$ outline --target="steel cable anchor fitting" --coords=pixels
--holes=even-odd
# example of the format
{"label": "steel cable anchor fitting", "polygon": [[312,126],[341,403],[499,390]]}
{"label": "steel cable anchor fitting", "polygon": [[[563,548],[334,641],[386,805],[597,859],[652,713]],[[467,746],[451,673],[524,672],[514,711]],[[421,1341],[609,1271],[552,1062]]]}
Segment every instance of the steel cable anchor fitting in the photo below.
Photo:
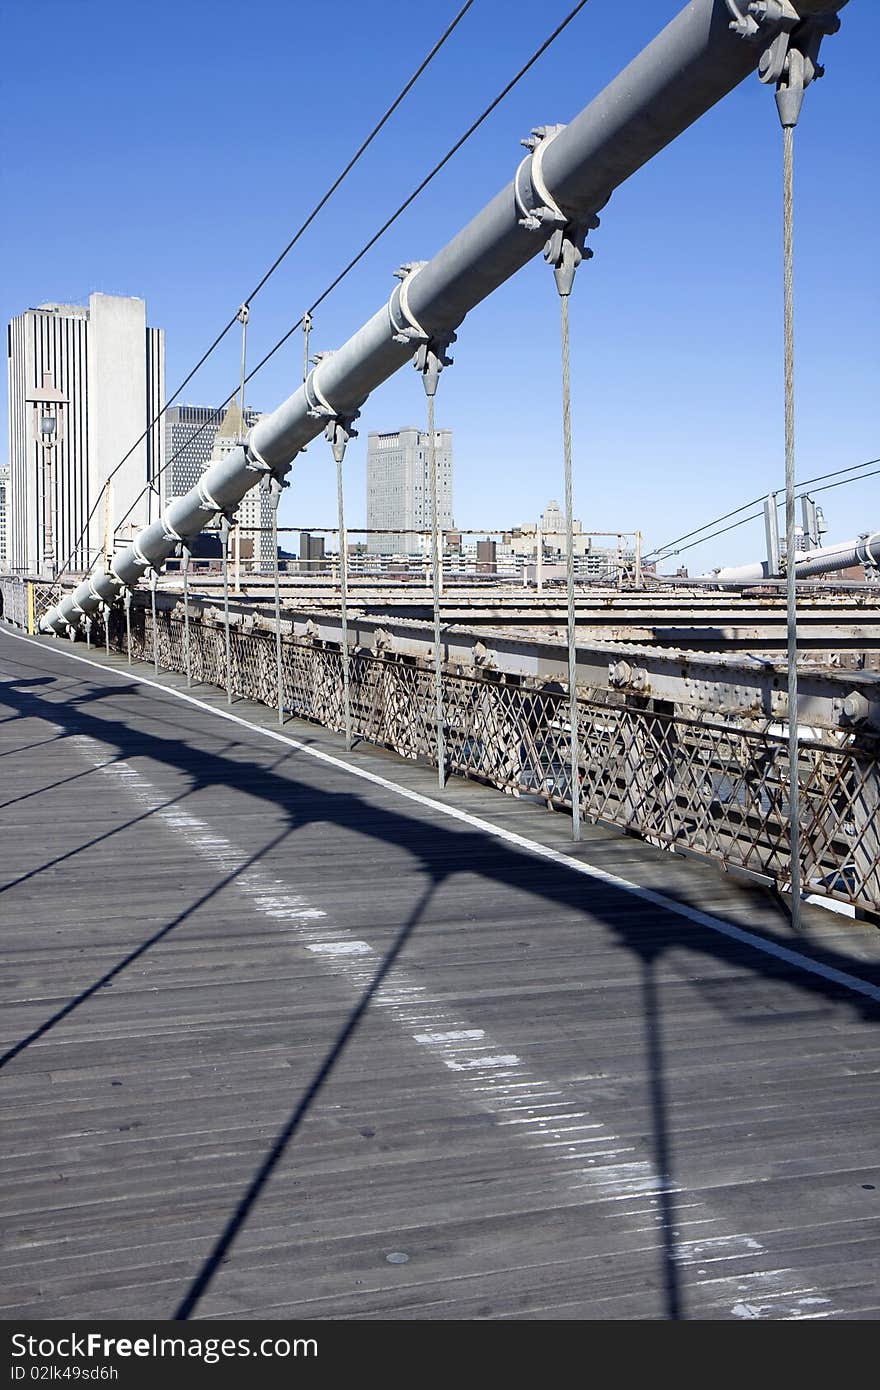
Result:
{"label": "steel cable anchor fitting", "polygon": [[812,82],[824,75],[824,67],[818,63],[819,50],[823,38],[840,30],[840,19],[835,13],[819,14],[802,18],[792,0],[755,0],[743,10],[736,0],[725,0],[732,16],[730,29],[750,43],[763,46],[758,66],[758,77],[763,84],[776,86],[776,103],[783,129],[797,125],[805,90]]}
{"label": "steel cable anchor fitting", "polygon": [[553,231],[545,244],[543,255],[546,263],[552,268],[559,296],[566,299],[571,294],[576,271],[583,261],[592,259],[594,252],[585,245],[586,236],[600,225],[599,216],[593,215],[584,221],[576,223],[569,222]]}

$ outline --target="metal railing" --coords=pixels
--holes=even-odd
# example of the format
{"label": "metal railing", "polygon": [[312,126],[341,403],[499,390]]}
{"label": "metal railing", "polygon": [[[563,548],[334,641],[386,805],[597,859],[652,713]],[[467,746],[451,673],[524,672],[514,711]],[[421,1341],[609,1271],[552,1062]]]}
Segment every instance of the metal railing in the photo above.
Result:
{"label": "metal railing", "polygon": [[19,575],[0,575],[0,618],[24,631],[34,633],[40,617],[51,607],[52,584],[48,581]]}
{"label": "metal railing", "polygon": [[[759,720],[608,687],[581,686],[578,697],[580,806],[583,819],[616,827],[666,849],[692,854],[785,890],[789,882],[789,753],[786,723],[773,715]],[[557,808],[571,808],[569,700],[562,682],[447,664],[442,675],[447,771],[487,783],[510,795],[533,797]],[[797,743],[804,892],[830,898],[872,914],[880,913],[880,735],[870,728],[804,728]],[[437,765],[434,676],[430,659],[397,652],[356,649],[350,659],[351,722],[356,738]],[[341,732],[345,726],[341,653],[339,643],[282,632],[282,695],[285,714]],[[275,633],[246,615],[236,615],[230,629],[231,694],[275,707],[278,701]],[[144,601],[132,607],[130,656],[182,674],[187,668],[186,627],[179,605],[157,611],[155,632],[150,606]],[[225,629],[220,616],[190,611],[189,654],[193,683],[226,686]],[[30,632],[51,599],[49,583],[2,575],[0,585],[3,620]],[[110,612],[110,645],[125,654],[128,640],[124,611]],[[99,646],[106,641],[102,614],[94,618],[91,640]]]}
{"label": "metal railing", "polygon": [[[667,849],[692,854],[785,890],[790,878],[788,811],[789,751],[786,724],[770,716],[758,722],[609,688],[579,688],[579,802],[584,820],[611,825]],[[570,729],[567,693],[560,682],[540,682],[496,671],[450,669],[442,673],[447,769],[517,796],[531,796],[557,808],[571,808]],[[804,892],[837,900],[869,913],[880,913],[880,738],[871,729],[802,730],[798,746]],[[437,763],[434,678],[430,660],[382,651],[355,650],[350,659],[351,720],[354,736],[408,758]],[[285,633],[281,644],[284,713],[341,732],[345,727],[341,652],[337,644]],[[231,694],[273,707],[278,700],[274,633],[246,619],[231,626]],[[185,624],[177,609],[157,612],[155,633],[150,609],[137,606],[131,611],[131,656],[180,673],[187,667]],[[190,614],[190,658],[193,683],[226,685],[224,627],[218,620]],[[125,651],[126,634],[123,616],[112,612],[110,643]]]}

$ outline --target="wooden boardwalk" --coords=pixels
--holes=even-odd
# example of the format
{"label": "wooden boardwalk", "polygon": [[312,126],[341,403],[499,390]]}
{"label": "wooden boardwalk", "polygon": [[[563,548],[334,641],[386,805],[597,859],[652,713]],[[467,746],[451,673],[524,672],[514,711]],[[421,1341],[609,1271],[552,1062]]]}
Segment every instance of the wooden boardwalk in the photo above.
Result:
{"label": "wooden boardwalk", "polygon": [[[140,684],[153,671],[47,640],[26,641],[0,628],[0,933],[2,937],[2,1318],[174,1317],[435,1318],[867,1318],[879,1312],[880,1172],[877,1156],[880,942],[874,929],[813,908],[797,942],[770,896],[625,837],[592,827],[574,854],[563,817],[460,780],[438,795],[433,773],[304,724],[288,724],[289,743],[272,740],[273,712],[238,703],[228,721],[223,694],[198,687],[186,703],[175,676]],[[668,905],[610,880],[610,874],[665,897]]]}

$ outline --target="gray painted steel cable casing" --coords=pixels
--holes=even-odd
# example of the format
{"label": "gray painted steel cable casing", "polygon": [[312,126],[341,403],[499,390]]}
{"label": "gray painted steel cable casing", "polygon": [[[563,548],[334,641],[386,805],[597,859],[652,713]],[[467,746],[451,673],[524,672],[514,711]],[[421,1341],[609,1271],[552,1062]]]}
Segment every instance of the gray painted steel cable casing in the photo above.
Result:
{"label": "gray painted steel cable casing", "polygon": [[[546,144],[541,156],[543,181],[557,205],[572,219],[585,218],[605,205],[613,190],[755,70],[760,50],[730,32],[726,0],[693,0],[574,120]],[[543,249],[547,232],[522,227],[515,181],[508,184],[444,249],[410,276],[407,288],[410,314],[430,337],[442,338],[459,325],[467,313]],[[417,341],[395,342],[396,328],[406,324],[397,287],[388,302],[336,352],[323,359],[298,391],[254,428],[248,440],[257,456],[278,474],[286,472],[298,452],[322,431],[327,420],[313,409],[323,399],[339,417],[352,416],[376,387],[411,359]],[[221,510],[233,510],[262,475],[241,447],[211,466],[195,489],[171,505],[163,518],[144,529],[129,548],[111,561],[111,573],[95,573],[40,620],[40,630],[61,633],[78,626],[81,617],[136,585],[149,567],[163,565],[180,538],[192,538]],[[525,210],[540,210],[545,200],[533,181],[528,157],[517,181]],[[847,0],[798,0],[802,16],[842,9]]]}
{"label": "gray painted steel cable casing", "polygon": [[[831,547],[815,549],[804,553],[796,563],[796,572],[799,579],[832,572],[858,565],[880,566],[880,531],[869,536],[847,541]],[[737,585],[759,583],[763,580],[775,577],[766,561],[758,561],[745,565],[720,569],[704,577],[714,579],[719,585]]]}

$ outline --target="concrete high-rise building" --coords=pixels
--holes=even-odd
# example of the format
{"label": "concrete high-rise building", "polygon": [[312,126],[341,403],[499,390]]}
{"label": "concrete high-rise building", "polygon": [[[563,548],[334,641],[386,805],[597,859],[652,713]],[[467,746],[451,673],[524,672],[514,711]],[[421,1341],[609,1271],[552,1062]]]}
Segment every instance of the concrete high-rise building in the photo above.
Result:
{"label": "concrete high-rise building", "polygon": [[0,572],[4,571],[7,566],[8,548],[7,539],[8,493],[10,470],[8,465],[2,465],[0,469]]}
{"label": "concrete high-rise building", "polygon": [[[271,532],[272,518],[270,494],[260,486],[254,485],[240,502],[237,511],[237,538],[233,537],[233,548],[240,545],[240,556],[242,561],[258,570],[274,569],[277,558],[274,552]],[[221,459],[236,447],[246,431],[260,420],[260,414],[246,409],[247,425],[243,422],[242,413],[237,401],[232,400],[214,437],[212,460]]]}
{"label": "concrete high-rise building", "polygon": [[[165,412],[165,456],[167,464],[162,481],[163,506],[167,506],[172,500],[184,495],[196,485],[213,456],[215,438],[225,416],[212,407],[191,405],[174,405]],[[254,410],[246,409],[246,428],[251,429],[260,417]]]}
{"label": "concrete high-rise building", "polygon": [[[231,451],[243,435],[257,424],[261,417],[259,412],[246,407],[243,424],[241,411],[237,401],[232,401],[218,427],[216,410],[211,407],[187,405],[173,406],[165,413],[165,455],[168,465],[163,476],[163,502],[165,506],[192,489],[211,462]],[[267,494],[255,487],[245,496],[238,510],[241,552],[242,560],[261,569],[272,568],[276,562],[272,552],[271,523],[271,507]]]}
{"label": "concrete high-rise building", "polygon": [[[392,433],[371,432],[368,437],[367,468],[367,527],[382,534],[368,536],[368,551],[374,554],[418,554],[425,547],[418,535],[406,535],[407,531],[428,531],[431,527],[430,441],[428,435],[411,426]],[[436,454],[438,469],[438,511],[441,528],[446,529],[453,527],[453,451],[451,430],[436,430]]]}
{"label": "concrete high-rise building", "polygon": [[[157,475],[164,459],[162,424],[149,425],[165,403],[165,332],[147,327],[144,300],[93,293],[87,306],[44,304],[13,319],[8,327],[10,469],[7,536],[8,563],[14,570],[36,574],[48,572],[69,558],[71,569],[85,570],[100,552],[108,535],[130,507],[134,509],[120,533],[125,538],[150,519],[151,498],[137,496]],[[91,508],[102,499],[108,474],[132,451],[106,490],[105,505],[98,506],[87,535],[76,543]]]}

